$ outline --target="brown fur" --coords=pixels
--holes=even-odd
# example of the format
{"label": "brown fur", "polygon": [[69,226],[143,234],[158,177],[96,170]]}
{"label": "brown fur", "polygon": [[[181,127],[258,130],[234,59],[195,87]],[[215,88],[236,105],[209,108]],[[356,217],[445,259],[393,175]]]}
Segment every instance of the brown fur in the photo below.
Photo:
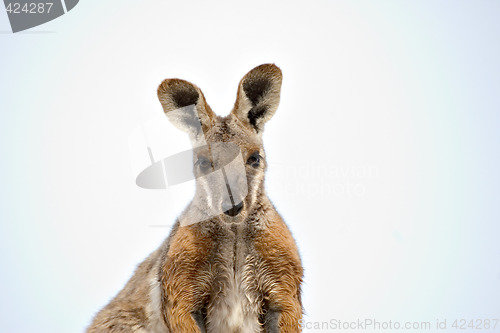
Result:
{"label": "brown fur", "polygon": [[[164,80],[158,90],[159,98],[169,119],[178,127],[190,134],[195,150],[195,159],[209,156],[213,170],[224,167],[227,187],[229,179],[234,179],[234,184],[248,184],[233,191],[231,199],[242,204],[241,212],[236,215],[208,212],[224,207],[224,199],[218,194],[225,189],[224,183],[216,180],[208,183],[201,169],[195,165],[194,173],[198,176],[195,197],[179,218],[166,241],[142,263],[138,267],[134,275],[120,293],[96,315],[87,332],[193,332],[236,333],[259,332],[300,332],[299,322],[302,316],[301,293],[303,270],[295,242],[288,228],[266,195],[264,189],[265,156],[261,136],[265,122],[271,118],[278,106],[281,83],[281,72],[277,66],[268,64],[259,66],[248,73],[240,83],[234,109],[228,117],[218,117],[212,112],[199,88],[185,81],[176,79]],[[238,174],[227,162],[227,149],[217,147],[220,142],[236,144],[244,161],[258,153],[263,159],[256,165],[244,164],[245,174]]]}

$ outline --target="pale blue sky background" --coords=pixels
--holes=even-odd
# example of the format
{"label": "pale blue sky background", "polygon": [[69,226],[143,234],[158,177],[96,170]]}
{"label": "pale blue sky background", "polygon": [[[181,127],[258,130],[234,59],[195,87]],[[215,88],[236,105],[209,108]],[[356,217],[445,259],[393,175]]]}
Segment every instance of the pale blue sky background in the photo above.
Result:
{"label": "pale blue sky background", "polygon": [[[304,302],[307,322],[372,318],[379,320],[422,321],[487,318],[500,318],[500,162],[498,145],[500,140],[500,1],[397,1],[229,2],[84,0],[63,17],[21,34],[0,33],[0,327],[2,332],[82,332],[93,316],[126,283],[136,265],[165,239],[170,229],[151,225],[170,225],[190,199],[194,185],[190,183],[157,192],[136,188],[130,160],[128,137],[135,127],[163,112],[155,94],[157,85],[166,77],[181,77],[199,85],[213,109],[221,115],[231,111],[238,81],[249,70],[260,63],[275,62],[284,72],[281,106],[263,134],[269,161],[267,184],[269,195],[292,229],[299,245],[305,267]],[[168,152],[178,152],[190,147],[185,134],[166,124]],[[0,31],[10,31],[6,13],[0,9]]]}

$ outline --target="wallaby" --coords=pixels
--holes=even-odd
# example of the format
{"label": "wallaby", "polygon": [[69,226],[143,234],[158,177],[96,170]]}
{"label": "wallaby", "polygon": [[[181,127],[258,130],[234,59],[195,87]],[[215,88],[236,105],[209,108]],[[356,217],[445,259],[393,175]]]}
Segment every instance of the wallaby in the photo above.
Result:
{"label": "wallaby", "polygon": [[216,116],[208,105],[202,92],[197,86],[181,79],[166,79],[158,87],[158,97],[169,120],[176,126],[189,134],[193,144],[193,173],[196,178],[195,197],[176,221],[169,236],[158,249],[139,265],[131,279],[115,298],[96,315],[87,332],[209,332],[213,333],[300,332],[300,321],[302,317],[301,288],[303,269],[296,244],[288,228],[265,193],[264,180],[266,157],[262,142],[263,125],[274,115],[279,103],[282,79],[282,71],[275,64],[264,64],[253,69],[243,77],[239,84],[235,106],[227,117]]}

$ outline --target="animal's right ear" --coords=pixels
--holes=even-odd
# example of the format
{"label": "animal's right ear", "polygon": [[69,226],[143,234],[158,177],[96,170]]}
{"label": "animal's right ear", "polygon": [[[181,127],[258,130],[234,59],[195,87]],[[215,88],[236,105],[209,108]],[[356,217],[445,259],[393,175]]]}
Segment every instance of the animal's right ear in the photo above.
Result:
{"label": "animal's right ear", "polygon": [[180,129],[188,133],[192,138],[196,138],[203,134],[208,129],[212,126],[215,119],[215,115],[207,103],[202,92],[198,87],[191,83],[180,79],[165,79],[159,86],[157,92],[159,100],[163,107],[164,111],[171,123]]}

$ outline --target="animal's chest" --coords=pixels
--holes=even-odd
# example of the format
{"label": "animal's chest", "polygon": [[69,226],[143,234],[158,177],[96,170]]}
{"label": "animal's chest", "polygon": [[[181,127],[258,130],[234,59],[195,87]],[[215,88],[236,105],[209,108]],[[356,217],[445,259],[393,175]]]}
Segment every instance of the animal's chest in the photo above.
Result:
{"label": "animal's chest", "polygon": [[256,282],[255,257],[251,245],[236,234],[234,237],[228,237],[227,243],[219,249],[218,258],[214,273],[215,281],[211,299],[207,309],[207,326],[208,332],[248,333],[261,332],[261,326],[259,323],[259,316],[262,306],[262,298],[259,293]]}

